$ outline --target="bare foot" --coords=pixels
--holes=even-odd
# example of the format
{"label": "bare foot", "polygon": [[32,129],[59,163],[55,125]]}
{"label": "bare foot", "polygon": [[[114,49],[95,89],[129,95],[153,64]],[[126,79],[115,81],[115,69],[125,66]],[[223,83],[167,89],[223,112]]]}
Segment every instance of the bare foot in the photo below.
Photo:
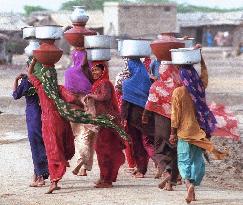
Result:
{"label": "bare foot", "polygon": [[106,182],[102,182],[97,184],[93,187],[98,188],[109,188],[113,187],[112,183]]}
{"label": "bare foot", "polygon": [[93,183],[96,184],[96,185],[104,182],[104,180],[100,179],[99,179]]}
{"label": "bare foot", "polygon": [[78,162],[76,166],[72,172],[75,176],[76,175],[79,173],[81,166],[82,168],[83,162],[80,160],[78,160]]}
{"label": "bare foot", "polygon": [[181,177],[178,177],[177,181],[177,185],[182,185],[183,184],[182,179]]}
{"label": "bare foot", "polygon": [[78,175],[79,171],[81,167],[80,165],[77,165],[73,171],[71,172],[75,175]]}
{"label": "bare foot", "polygon": [[135,169],[132,171],[132,175],[136,175],[136,174],[138,171],[139,170]]}
{"label": "bare foot", "polygon": [[126,172],[128,173],[132,173],[136,170],[135,166],[134,168],[129,168],[131,167],[127,168],[126,167]]}
{"label": "bare foot", "polygon": [[54,192],[52,191],[59,190],[61,189],[61,187],[58,187],[57,184],[59,182],[52,182],[50,187],[47,193],[46,191],[46,194],[51,194]]}
{"label": "bare foot", "polygon": [[169,191],[174,191],[174,190],[170,181],[168,181],[165,186],[164,189],[164,190]]}
{"label": "bare foot", "polygon": [[154,178],[157,179],[161,178],[163,172],[162,171],[160,168],[157,168],[157,172]]}
{"label": "bare foot", "polygon": [[166,171],[163,175],[163,178],[161,182],[158,186],[160,189],[164,189],[167,182],[169,182],[171,179],[171,175],[167,172]]}
{"label": "bare foot", "polygon": [[32,187],[36,187],[37,183],[36,184],[37,178],[36,174],[35,173],[32,177],[32,181],[29,186]]}
{"label": "bare foot", "polygon": [[187,192],[187,196],[185,200],[186,200],[187,204],[188,204],[192,203],[190,202],[193,201],[194,197],[193,198],[194,194],[194,186],[195,185],[191,184],[190,185],[188,188]]}
{"label": "bare foot", "polygon": [[87,176],[87,172],[86,169],[81,169],[81,171],[76,175],[79,176]]}
{"label": "bare foot", "polygon": [[37,181],[37,187],[41,187],[45,185],[45,181],[43,177],[44,176],[38,176],[37,179],[36,183]]}
{"label": "bare foot", "polygon": [[135,172],[137,173],[133,176],[136,178],[144,178],[144,174],[143,174],[139,172]]}

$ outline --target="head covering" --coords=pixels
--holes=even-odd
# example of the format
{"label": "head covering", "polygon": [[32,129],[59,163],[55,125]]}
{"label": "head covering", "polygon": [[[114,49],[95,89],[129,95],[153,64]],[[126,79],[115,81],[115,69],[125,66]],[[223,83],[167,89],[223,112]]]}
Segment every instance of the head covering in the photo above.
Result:
{"label": "head covering", "polygon": [[159,70],[161,62],[160,60],[156,59],[150,64],[150,73],[154,76],[158,78],[159,78],[159,77],[160,73],[159,75]]}
{"label": "head covering", "polygon": [[118,112],[119,112],[118,104],[116,99],[114,87],[110,80],[109,79],[109,74],[108,63],[105,61],[93,61],[92,64],[92,68],[99,64],[101,64],[105,67],[104,68],[103,72],[100,78],[94,81],[91,92],[93,93],[97,92],[96,91],[103,83],[107,82],[112,86],[110,86],[112,89],[112,98],[111,98],[113,106],[114,106],[114,110]]}
{"label": "head covering", "polygon": [[125,100],[129,102],[144,108],[149,94],[149,90],[151,85],[151,82],[148,74],[144,65],[141,61],[140,59],[130,59],[128,62],[128,67],[130,74],[131,72],[131,77],[123,81],[123,85],[122,89],[123,97],[122,95],[123,100]]}
{"label": "head covering", "polygon": [[144,64],[147,71],[148,73],[150,70],[151,58],[149,57],[145,57],[143,63]]}
{"label": "head covering", "polygon": [[83,70],[83,66],[86,62],[86,51],[82,51],[74,50],[72,53],[73,65],[68,68],[65,72],[64,74],[65,78],[65,82],[64,84],[65,88],[74,93],[81,93],[88,94],[91,90],[92,85],[90,81],[85,74]]}
{"label": "head covering", "polygon": [[146,109],[153,112],[157,113],[168,118],[171,118],[171,100],[174,89],[182,85],[179,75],[179,72],[177,68],[168,61],[162,61],[159,70],[160,78],[152,84],[152,85],[149,91],[149,95],[145,108]]}
{"label": "head covering", "polygon": [[195,106],[196,112],[197,121],[198,121],[200,127],[208,134],[212,133],[214,131],[216,123],[217,123],[215,118],[213,114],[210,110],[206,103],[205,90],[205,88],[202,81],[197,72],[193,66],[194,65],[188,65],[186,66],[181,66],[180,69],[179,73],[183,84],[186,88],[190,95]]}
{"label": "head covering", "polygon": [[123,58],[125,66],[122,70],[122,71],[117,74],[115,81],[115,86],[116,90],[117,90],[121,91],[122,89],[122,84],[124,80],[130,77],[130,73],[128,69],[128,60],[127,58]]}

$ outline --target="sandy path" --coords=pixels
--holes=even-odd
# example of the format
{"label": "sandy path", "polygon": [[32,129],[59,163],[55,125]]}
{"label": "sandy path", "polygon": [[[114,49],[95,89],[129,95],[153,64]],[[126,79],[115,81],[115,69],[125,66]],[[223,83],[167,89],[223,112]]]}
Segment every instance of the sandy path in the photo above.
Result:
{"label": "sandy path", "polygon": [[[149,172],[144,179],[134,179],[124,171],[124,166],[120,171],[119,178],[112,189],[97,189],[93,188],[93,182],[98,176],[97,164],[95,164],[94,168],[88,177],[84,178],[73,176],[69,169],[62,181],[62,190],[59,191],[52,195],[48,195],[44,194],[48,187],[38,188],[32,188],[28,187],[29,180],[32,173],[32,167],[29,146],[27,141],[17,143],[13,143],[5,145],[0,145],[1,158],[0,163],[0,177],[1,181],[0,196],[0,204],[4,205],[78,205],[83,204],[87,205],[92,204],[92,205],[111,204],[129,204],[150,205],[161,204],[165,205],[184,204],[185,186],[178,186],[174,192],[166,192],[157,188],[158,180],[153,179],[154,171],[152,164],[150,167]],[[192,204],[235,205],[243,205],[243,197],[242,192],[238,191],[222,190],[211,189],[203,186],[197,191],[199,201]],[[75,159],[71,162],[74,163]]]}

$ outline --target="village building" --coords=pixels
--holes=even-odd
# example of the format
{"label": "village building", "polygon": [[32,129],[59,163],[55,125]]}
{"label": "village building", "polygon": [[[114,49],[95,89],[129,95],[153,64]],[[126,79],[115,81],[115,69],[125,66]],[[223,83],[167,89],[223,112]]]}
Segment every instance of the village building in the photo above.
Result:
{"label": "village building", "polygon": [[207,31],[213,36],[213,46],[232,46],[235,48],[239,46],[239,44],[243,43],[243,16],[243,12],[239,11],[237,12],[215,13],[177,13],[177,20],[181,35],[188,35],[195,38],[195,41],[201,43],[205,46],[207,46]]}
{"label": "village building", "polygon": [[27,44],[27,43],[22,37],[22,32],[21,28],[22,28],[28,25],[22,20],[22,19],[21,15],[13,13],[0,13],[0,63],[6,63],[7,61],[11,61],[11,57],[13,53],[15,53],[22,54]]}
{"label": "village building", "polygon": [[176,4],[172,3],[128,3],[108,2],[104,2],[104,34],[108,35],[121,37],[126,38],[126,37],[139,38],[154,38],[162,32],[176,32]]}

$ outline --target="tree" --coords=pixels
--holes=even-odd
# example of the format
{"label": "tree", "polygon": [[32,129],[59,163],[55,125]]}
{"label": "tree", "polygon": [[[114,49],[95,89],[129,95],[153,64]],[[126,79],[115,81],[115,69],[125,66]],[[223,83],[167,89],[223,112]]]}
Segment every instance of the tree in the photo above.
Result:
{"label": "tree", "polygon": [[103,6],[104,2],[111,1],[120,2],[124,2],[127,0],[70,0],[72,1],[68,1],[64,3],[63,3],[60,9],[61,10],[73,10],[73,6],[85,6],[87,10],[102,10],[103,8]]}
{"label": "tree", "polygon": [[27,15],[27,16],[31,14],[32,12],[39,11],[43,11],[48,10],[40,6],[31,6],[25,5],[24,7],[25,15]]}
{"label": "tree", "polygon": [[[61,8],[59,9],[64,10],[73,10],[73,6],[85,6],[87,10],[97,10],[95,9],[102,10],[103,8],[103,6],[104,2],[111,1],[120,2],[149,3],[168,3],[172,2],[176,3],[176,1],[174,0],[71,0],[62,4]],[[197,12],[221,12],[238,11],[242,11],[243,9],[243,8],[231,9],[227,9],[211,8],[207,7],[197,6],[186,4],[177,4],[177,11],[178,13]]]}

